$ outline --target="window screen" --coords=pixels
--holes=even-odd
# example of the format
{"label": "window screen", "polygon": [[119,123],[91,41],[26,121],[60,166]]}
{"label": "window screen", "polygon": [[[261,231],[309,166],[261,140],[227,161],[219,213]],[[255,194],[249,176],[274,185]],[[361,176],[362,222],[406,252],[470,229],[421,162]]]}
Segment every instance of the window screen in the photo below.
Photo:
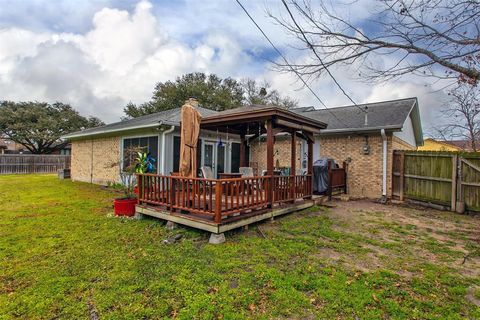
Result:
{"label": "window screen", "polygon": [[235,173],[239,172],[240,162],[240,144],[238,143],[232,143],[231,154],[231,172],[233,173]]}
{"label": "window screen", "polygon": [[150,155],[154,157],[156,161],[156,166],[158,169],[158,136],[152,136],[150,137],[130,138],[124,139],[123,144],[123,156],[124,162],[123,167],[125,168],[131,165],[132,162],[136,155],[129,151],[140,150],[144,152],[150,153]]}

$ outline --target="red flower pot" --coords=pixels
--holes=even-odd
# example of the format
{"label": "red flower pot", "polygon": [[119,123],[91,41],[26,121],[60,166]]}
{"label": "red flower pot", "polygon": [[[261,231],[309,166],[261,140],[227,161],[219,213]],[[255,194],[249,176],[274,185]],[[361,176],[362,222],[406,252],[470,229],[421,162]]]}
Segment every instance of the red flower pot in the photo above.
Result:
{"label": "red flower pot", "polygon": [[114,212],[116,216],[134,216],[135,212],[135,206],[137,203],[137,199],[133,198],[134,199],[127,198],[129,199],[115,199],[114,202]]}

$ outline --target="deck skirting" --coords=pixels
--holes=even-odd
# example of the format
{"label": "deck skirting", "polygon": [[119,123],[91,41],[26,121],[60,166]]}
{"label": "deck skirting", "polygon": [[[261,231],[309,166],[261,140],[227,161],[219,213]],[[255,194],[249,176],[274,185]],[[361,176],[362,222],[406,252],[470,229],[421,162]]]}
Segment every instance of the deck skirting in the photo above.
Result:
{"label": "deck skirting", "polygon": [[306,200],[299,203],[290,204],[282,207],[278,207],[266,210],[261,210],[236,217],[238,219],[227,219],[220,224],[216,224],[212,221],[204,220],[189,214],[176,213],[172,213],[166,210],[159,208],[142,205],[136,205],[136,212],[145,215],[153,217],[202,230],[218,234],[258,222],[297,211],[303,210],[313,206],[315,201],[311,200]]}

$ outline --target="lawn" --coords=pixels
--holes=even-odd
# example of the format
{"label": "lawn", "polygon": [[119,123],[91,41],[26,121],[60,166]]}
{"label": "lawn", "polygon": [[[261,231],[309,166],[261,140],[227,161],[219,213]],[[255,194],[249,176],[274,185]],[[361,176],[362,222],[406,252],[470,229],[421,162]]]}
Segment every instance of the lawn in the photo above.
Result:
{"label": "lawn", "polygon": [[[0,176],[0,319],[140,319],[175,318],[186,319],[241,318],[330,319],[429,319],[440,318],[459,319],[480,319],[480,256],[480,218],[422,209],[389,205],[385,206],[366,201],[338,202],[335,208],[315,208],[251,227],[247,230],[228,233],[226,244],[210,246],[207,233],[183,228],[167,232],[162,221],[153,219],[135,220],[112,217],[111,201],[115,192],[97,186],[58,180],[55,176],[26,175],[22,176]],[[162,240],[175,234],[183,234],[181,241],[173,244],[163,244]]]}

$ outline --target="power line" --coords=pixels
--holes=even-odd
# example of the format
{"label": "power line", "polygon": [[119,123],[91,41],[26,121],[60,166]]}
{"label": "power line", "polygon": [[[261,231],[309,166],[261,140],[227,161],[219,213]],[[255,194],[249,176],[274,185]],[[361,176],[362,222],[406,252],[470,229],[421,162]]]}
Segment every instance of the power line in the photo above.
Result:
{"label": "power line", "polygon": [[287,4],[285,0],[281,0],[291,18],[293,22],[301,34],[308,46],[312,51],[318,59],[324,70],[326,70],[328,74],[337,86],[348,99],[357,107],[364,112],[366,112],[366,110],[364,110],[356,104],[356,103],[346,92],[336,79],[320,57],[316,51],[314,47],[310,42],[301,28],[295,19]]}
{"label": "power line", "polygon": [[257,28],[262,34],[272,47],[280,56],[283,60],[286,65],[290,68],[292,72],[294,72],[301,81],[324,107],[324,108],[330,112],[335,119],[345,126],[348,126],[333,113],[313,90],[297,71],[291,66],[286,58],[274,44],[262,29],[253,18],[239,0],[235,0],[237,3],[243,10]]}

